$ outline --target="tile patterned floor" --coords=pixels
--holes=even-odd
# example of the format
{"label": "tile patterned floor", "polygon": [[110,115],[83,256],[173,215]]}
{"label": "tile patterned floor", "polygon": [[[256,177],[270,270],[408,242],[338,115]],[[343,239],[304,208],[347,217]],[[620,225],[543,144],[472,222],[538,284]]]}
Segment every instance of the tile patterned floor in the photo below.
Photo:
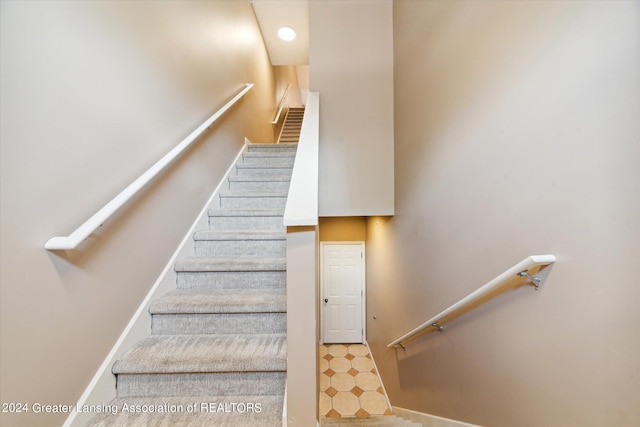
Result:
{"label": "tile patterned floor", "polygon": [[329,344],[319,346],[319,368],[320,372],[319,385],[320,389],[319,398],[319,408],[320,416],[329,418],[350,417],[368,417],[372,415],[390,415],[391,411],[388,405],[377,373],[367,346],[360,344],[343,345],[339,344]]}

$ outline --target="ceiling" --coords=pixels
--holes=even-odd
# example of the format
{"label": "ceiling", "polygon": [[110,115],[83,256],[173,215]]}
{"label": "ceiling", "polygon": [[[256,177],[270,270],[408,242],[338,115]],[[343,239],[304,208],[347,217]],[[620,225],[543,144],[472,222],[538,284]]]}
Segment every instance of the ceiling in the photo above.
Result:
{"label": "ceiling", "polygon": [[[309,13],[308,0],[251,0],[272,65],[308,65],[309,61]],[[284,26],[290,27],[296,31],[296,38],[291,41],[283,41],[278,37],[277,30]]]}

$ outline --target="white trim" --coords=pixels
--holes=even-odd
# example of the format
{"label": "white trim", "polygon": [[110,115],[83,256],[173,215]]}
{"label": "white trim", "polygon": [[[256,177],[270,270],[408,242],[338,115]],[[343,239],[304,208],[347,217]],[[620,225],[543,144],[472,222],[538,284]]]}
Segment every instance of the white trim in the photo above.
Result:
{"label": "white trim", "polygon": [[154,178],[169,164],[174,160],[196,140],[255,85],[246,83],[245,88],[178,144],[139,177],[116,196],[68,236],[57,236],[50,238],[43,247],[48,250],[68,250],[75,249],[129,200],[149,182]]}
{"label": "white trim", "polygon": [[[193,245],[188,245],[192,238],[194,231],[199,228],[205,228],[208,221],[208,216],[207,212],[222,186],[227,180],[233,169],[245,150],[250,141],[245,138],[245,143],[242,148],[202,209],[180,244],[170,259],[107,356],[92,378],[89,384],[77,402],[77,407],[87,404],[101,404],[116,397],[115,377],[110,370],[115,361],[119,357],[130,347],[138,341],[150,335],[151,320],[148,310],[150,304],[157,294],[175,289],[175,281],[176,275],[173,269],[176,260],[181,256],[193,255]],[[95,414],[83,413],[78,419],[78,412],[72,411],[66,420],[62,427],[83,426]]]}
{"label": "white trim", "polygon": [[403,408],[392,406],[392,413],[397,416],[416,422],[421,423],[425,427],[482,427],[479,425],[473,424],[438,416],[419,412]]}
{"label": "white trim", "polygon": [[323,249],[325,245],[360,245],[362,250],[362,302],[362,338],[360,344],[366,344],[366,317],[366,251],[366,245],[364,241],[324,241],[320,243],[320,290],[319,306],[320,318],[320,344],[324,345],[324,312],[323,307],[324,285],[324,260]]}

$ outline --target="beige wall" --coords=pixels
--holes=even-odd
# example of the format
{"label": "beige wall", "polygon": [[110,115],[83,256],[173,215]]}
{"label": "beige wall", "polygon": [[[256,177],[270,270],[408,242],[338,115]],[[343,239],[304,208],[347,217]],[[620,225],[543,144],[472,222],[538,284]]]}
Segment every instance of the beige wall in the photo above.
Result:
{"label": "beige wall", "polygon": [[320,127],[319,216],[353,216],[384,215],[393,214],[393,85],[392,0],[327,0],[310,2],[310,27],[309,80],[311,92],[320,92],[321,104]]}
{"label": "beige wall", "polygon": [[[392,405],[489,426],[640,426],[640,291],[636,276],[640,245],[640,2],[522,2],[394,1],[396,215],[393,219],[371,218],[368,224],[368,337]],[[528,288],[503,295],[450,323],[444,336],[434,332],[409,343],[405,351],[388,350],[385,345],[476,289],[528,255],[552,253],[559,258],[540,292]]]}
{"label": "beige wall", "polygon": [[[275,79],[250,5],[240,1],[209,2],[193,1],[133,2],[97,1],[2,1],[0,17],[1,70],[1,205],[1,386],[2,402],[75,403],[243,144],[245,135],[255,141],[272,141],[271,126],[275,94]],[[49,254],[42,246],[51,236],[70,233],[238,92],[246,81],[256,83],[254,89],[196,145],[103,227],[78,252]],[[29,415],[3,415],[0,424],[13,426],[60,425],[66,414]]]}
{"label": "beige wall", "polygon": [[320,241],[366,241],[367,225],[367,221],[365,217],[329,217],[327,218],[319,218],[319,237]]}

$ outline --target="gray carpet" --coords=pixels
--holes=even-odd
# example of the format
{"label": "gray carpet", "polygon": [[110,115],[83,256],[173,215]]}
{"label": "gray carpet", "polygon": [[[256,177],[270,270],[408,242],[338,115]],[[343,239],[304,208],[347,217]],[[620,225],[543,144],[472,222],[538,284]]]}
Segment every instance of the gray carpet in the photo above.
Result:
{"label": "gray carpet", "polygon": [[174,268],[177,275],[176,289],[152,302],[149,312],[152,322],[151,335],[127,351],[111,368],[117,379],[117,399],[103,405],[108,409],[91,419],[90,426],[281,426],[286,378],[286,231],[282,222],[288,187],[297,144],[250,144],[235,166],[235,171],[209,210],[209,229],[194,232],[194,256],[176,261]]}

